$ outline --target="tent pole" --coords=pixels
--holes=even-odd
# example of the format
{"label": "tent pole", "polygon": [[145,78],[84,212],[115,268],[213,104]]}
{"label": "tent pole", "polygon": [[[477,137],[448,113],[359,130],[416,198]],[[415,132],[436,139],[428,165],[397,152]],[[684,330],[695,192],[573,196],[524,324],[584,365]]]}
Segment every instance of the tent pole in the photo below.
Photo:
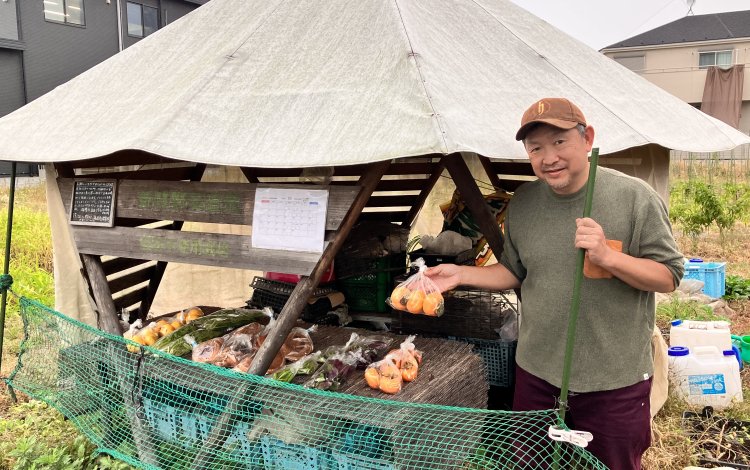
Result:
{"label": "tent pole", "polygon": [[[0,302],[0,370],[2,370],[2,362],[3,342],[5,327],[5,316],[7,301],[7,291],[9,290],[12,279],[9,274],[9,266],[12,231],[12,223],[14,203],[16,176],[16,168],[17,164],[14,160],[11,165],[8,211],[4,256],[3,274],[0,278],[0,289],[2,292]],[[9,386],[9,390],[14,401],[15,397],[13,391]]]}

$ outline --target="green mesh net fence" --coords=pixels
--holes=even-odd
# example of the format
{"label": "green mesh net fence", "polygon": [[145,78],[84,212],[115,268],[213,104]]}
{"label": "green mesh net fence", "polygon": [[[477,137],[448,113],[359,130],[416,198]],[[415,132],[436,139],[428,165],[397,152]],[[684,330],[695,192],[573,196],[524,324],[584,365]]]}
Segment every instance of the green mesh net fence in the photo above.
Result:
{"label": "green mesh net fence", "polygon": [[209,468],[214,469],[377,470],[414,469],[603,469],[607,468],[582,448],[566,443],[557,443],[548,437],[548,428],[558,420],[554,410],[521,413],[398,402],[316,390],[190,361],[145,347],[138,353],[127,352],[124,339],[101,332],[28,299],[20,299],[25,332],[17,367],[7,381],[11,386],[62,411],[101,451],[138,467],[153,469]]}

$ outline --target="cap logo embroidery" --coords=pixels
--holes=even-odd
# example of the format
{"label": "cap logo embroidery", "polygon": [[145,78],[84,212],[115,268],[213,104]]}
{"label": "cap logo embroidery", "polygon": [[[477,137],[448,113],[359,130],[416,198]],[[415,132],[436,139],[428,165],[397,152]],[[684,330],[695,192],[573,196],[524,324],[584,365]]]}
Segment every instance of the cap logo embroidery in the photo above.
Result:
{"label": "cap logo embroidery", "polygon": [[546,111],[547,104],[543,101],[539,101],[538,103],[537,110],[537,115],[540,115],[545,113]]}

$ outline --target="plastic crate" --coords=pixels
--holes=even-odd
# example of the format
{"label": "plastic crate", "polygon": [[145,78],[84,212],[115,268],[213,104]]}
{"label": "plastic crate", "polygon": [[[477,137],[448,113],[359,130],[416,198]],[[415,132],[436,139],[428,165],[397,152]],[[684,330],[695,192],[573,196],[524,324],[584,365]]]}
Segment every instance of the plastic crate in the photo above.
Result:
{"label": "plastic crate", "polygon": [[336,466],[329,453],[323,450],[299,444],[289,444],[270,436],[266,435],[261,437],[261,444],[264,461],[264,468],[267,470],[275,469],[296,470],[335,470]]}
{"label": "plastic crate", "polygon": [[393,310],[392,329],[400,334],[415,334],[475,338],[493,340],[500,339],[497,331],[501,329],[506,318],[517,310],[517,302],[514,294],[508,291],[493,291],[459,288],[445,294],[444,312],[442,316],[436,317],[414,314],[400,310]]}
{"label": "plastic crate", "polygon": [[447,255],[430,253],[426,253],[424,249],[418,249],[409,253],[409,259],[411,264],[419,258],[423,258],[427,267],[436,266],[440,264],[450,264],[469,265],[474,264],[474,250],[470,249],[457,254],[458,255]]}
{"label": "plastic crate", "polygon": [[692,261],[685,262],[685,268],[684,279],[692,279],[699,280],[704,282],[703,293],[713,298],[721,298],[725,293],[725,262],[714,262]]}
{"label": "plastic crate", "polygon": [[[189,448],[201,445],[208,437],[219,415],[229,401],[229,397],[218,394],[198,391],[162,380],[146,379],[142,391],[143,415],[148,426],[154,434],[164,441]],[[250,441],[246,438],[251,427],[252,416],[260,411],[261,407],[260,403],[250,402],[241,412],[249,417],[235,423],[221,449],[216,450],[224,457],[234,461],[258,466],[262,461],[261,443],[257,441]]]}
{"label": "plastic crate", "polygon": [[[271,280],[261,277],[256,276],[250,285],[253,289],[252,297],[246,304],[261,308],[266,306],[273,308],[275,316],[280,313],[296,286],[297,284]],[[326,314],[331,308],[331,303],[324,296],[336,292],[335,289],[327,287],[319,287],[313,293],[311,298],[322,297],[312,304],[308,303],[303,309],[301,316],[303,320],[314,323]]]}
{"label": "plastic crate", "polygon": [[517,341],[509,342],[497,340],[489,340],[473,338],[451,338],[457,340],[467,342],[474,345],[474,350],[482,359],[485,365],[488,382],[491,385],[502,387],[509,387],[514,384],[515,368],[515,355]]}
{"label": "plastic crate", "polygon": [[[337,282],[338,289],[344,294],[347,304],[352,311],[373,312],[383,313],[389,310],[389,306],[385,302],[389,295],[393,280],[395,276],[403,273],[406,269],[404,252],[379,258],[351,260],[348,261],[348,272],[352,272],[351,263],[358,264],[360,275],[340,276]],[[337,268],[346,263],[338,262]]]}

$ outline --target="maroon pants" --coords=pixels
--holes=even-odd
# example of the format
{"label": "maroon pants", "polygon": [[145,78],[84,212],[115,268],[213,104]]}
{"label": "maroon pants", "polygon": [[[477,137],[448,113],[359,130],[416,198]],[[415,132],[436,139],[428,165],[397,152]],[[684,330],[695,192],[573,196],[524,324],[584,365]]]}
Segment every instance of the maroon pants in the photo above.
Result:
{"label": "maroon pants", "polygon": [[[651,444],[650,418],[650,400],[651,378],[627,387],[607,391],[584,393],[569,393],[566,423],[570,429],[593,433],[593,439],[586,448],[611,470],[641,470],[641,456]],[[543,410],[556,408],[560,393],[560,389],[529,373],[517,366],[513,410],[519,411]]]}

